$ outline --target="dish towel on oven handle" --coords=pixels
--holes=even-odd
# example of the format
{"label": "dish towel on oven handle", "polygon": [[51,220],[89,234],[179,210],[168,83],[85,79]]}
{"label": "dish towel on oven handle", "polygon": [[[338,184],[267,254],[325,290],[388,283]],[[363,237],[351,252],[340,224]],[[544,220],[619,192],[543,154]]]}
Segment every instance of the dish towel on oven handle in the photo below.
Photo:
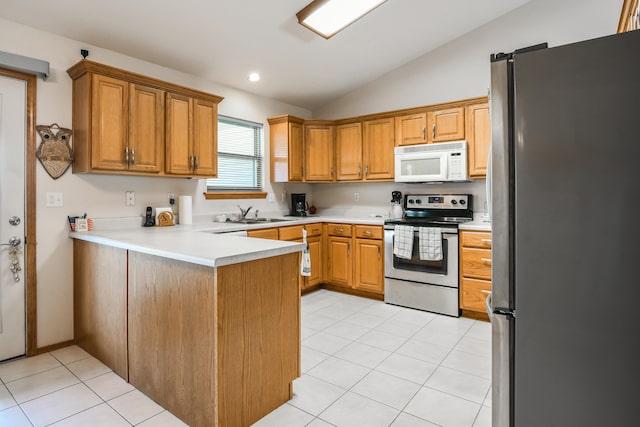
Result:
{"label": "dish towel on oven handle", "polygon": [[413,250],[413,241],[414,237],[413,226],[395,225],[394,228],[394,233],[393,252],[397,257],[407,259],[411,259]]}
{"label": "dish towel on oven handle", "polygon": [[420,260],[433,261],[438,261],[442,260],[442,236],[441,229],[436,227],[419,227],[419,252]]}

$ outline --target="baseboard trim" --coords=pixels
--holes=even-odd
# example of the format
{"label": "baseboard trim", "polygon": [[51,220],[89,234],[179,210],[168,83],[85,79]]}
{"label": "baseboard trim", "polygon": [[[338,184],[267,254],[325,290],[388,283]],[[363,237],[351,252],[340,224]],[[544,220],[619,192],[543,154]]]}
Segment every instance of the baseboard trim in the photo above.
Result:
{"label": "baseboard trim", "polygon": [[66,341],[41,347],[38,347],[33,355],[37,355],[45,353],[69,346],[75,344],[75,340],[68,340],[70,341]]}

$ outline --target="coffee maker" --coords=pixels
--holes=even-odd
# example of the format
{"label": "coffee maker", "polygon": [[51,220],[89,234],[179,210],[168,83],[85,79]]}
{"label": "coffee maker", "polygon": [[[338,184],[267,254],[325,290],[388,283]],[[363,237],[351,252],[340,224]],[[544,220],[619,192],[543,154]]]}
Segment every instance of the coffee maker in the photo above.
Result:
{"label": "coffee maker", "polygon": [[291,193],[291,202],[290,215],[295,216],[306,216],[308,207],[306,200],[306,193]]}

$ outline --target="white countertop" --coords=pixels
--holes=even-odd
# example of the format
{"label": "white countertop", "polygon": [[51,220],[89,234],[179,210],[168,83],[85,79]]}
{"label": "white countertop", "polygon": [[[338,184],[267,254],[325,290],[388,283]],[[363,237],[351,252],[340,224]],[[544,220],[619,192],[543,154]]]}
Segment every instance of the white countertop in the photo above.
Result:
{"label": "white countertop", "polygon": [[197,264],[215,267],[244,262],[301,251],[304,247],[302,243],[253,238],[223,234],[227,232],[297,225],[320,222],[333,222],[368,225],[383,225],[384,218],[351,218],[327,216],[310,216],[300,218],[288,217],[286,221],[251,224],[209,222],[190,225],[179,225],[168,227],[141,227],[113,230],[102,230],[98,229],[88,232],[72,232],[68,235],[73,238],[139,252]]}
{"label": "white countertop", "polygon": [[485,231],[490,231],[492,230],[490,221],[485,220],[480,216],[474,216],[474,220],[459,225],[459,229],[462,230]]}

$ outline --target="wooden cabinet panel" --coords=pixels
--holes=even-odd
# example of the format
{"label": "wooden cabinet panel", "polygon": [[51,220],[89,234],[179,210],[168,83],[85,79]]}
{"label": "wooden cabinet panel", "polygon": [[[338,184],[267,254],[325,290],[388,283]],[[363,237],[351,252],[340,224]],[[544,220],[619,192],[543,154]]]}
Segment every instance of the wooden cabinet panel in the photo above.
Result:
{"label": "wooden cabinet panel", "polygon": [[640,29],[640,6],[638,0],[623,0],[622,8],[617,30],[617,33]]}
{"label": "wooden cabinet panel", "polygon": [[491,251],[482,249],[468,248],[462,248],[462,261],[461,268],[462,276],[472,278],[491,280]]}
{"label": "wooden cabinet panel", "polygon": [[491,249],[492,245],[492,236],[491,232],[485,232],[475,231],[473,232],[465,231],[461,233],[461,245],[465,247],[469,247],[483,249]]}
{"label": "wooden cabinet panel", "polygon": [[395,118],[395,145],[398,146],[422,144],[428,143],[427,132],[427,115],[426,112],[420,113],[399,116]]}
{"label": "wooden cabinet panel", "polygon": [[305,137],[304,141],[305,153],[305,162],[304,173],[306,181],[334,181],[334,156],[333,125],[305,125]]}
{"label": "wooden cabinet panel", "polygon": [[467,106],[465,114],[466,120],[466,138],[468,145],[468,168],[469,176],[475,178],[482,177],[486,177],[487,169],[487,163],[491,138],[491,132],[488,102],[480,104]]}
{"label": "wooden cabinet panel", "polygon": [[191,147],[190,143],[191,139],[192,120],[192,99],[186,96],[176,94],[168,93],[166,103],[166,162],[165,169],[168,174],[190,175],[192,170],[191,155]]}
{"label": "wooden cabinet panel", "polygon": [[97,244],[75,239],[73,243],[74,286],[73,290],[74,330],[74,337],[77,344],[109,367],[117,374],[128,381],[127,334],[127,250]]}
{"label": "wooden cabinet panel", "polygon": [[362,122],[353,123],[336,126],[336,178],[338,181],[345,180],[358,180],[362,179],[362,158],[363,154],[362,137]]}
{"label": "wooden cabinet panel", "polygon": [[331,223],[326,224],[327,234],[331,236],[345,236],[351,237],[352,233],[352,226],[349,224]]}
{"label": "wooden cabinet panel", "polygon": [[128,169],[128,164],[125,157],[128,148],[129,86],[128,82],[122,80],[100,75],[94,75],[92,82],[92,133],[91,137],[92,143],[92,160],[91,167],[97,169],[119,171]]}
{"label": "wooden cabinet panel", "polygon": [[217,177],[217,104],[212,102],[198,99],[194,99],[192,104],[193,112],[193,132],[192,130],[194,165],[194,175],[202,177],[211,178]]}
{"label": "wooden cabinet panel", "polygon": [[327,248],[328,254],[328,282],[332,284],[352,288],[352,274],[353,270],[351,248],[351,243],[352,239],[349,237],[340,237],[332,236],[328,238]]}
{"label": "wooden cabinet panel", "polygon": [[394,118],[386,118],[377,120],[365,121],[363,127],[363,146],[364,180],[392,180],[394,176]]}
{"label": "wooden cabinet panel", "polygon": [[323,256],[322,245],[322,241],[321,237],[317,236],[318,237],[309,237],[307,241],[308,241],[310,255],[311,267],[311,275],[307,277],[304,283],[304,286],[307,287],[315,285],[322,283],[322,263]]}
{"label": "wooden cabinet panel", "polygon": [[383,244],[382,240],[361,239],[355,239],[355,266],[354,264],[355,273],[354,288],[360,290],[382,294],[384,293],[383,255]]}
{"label": "wooden cabinet panel", "polygon": [[376,239],[383,239],[383,227],[378,226],[355,225],[355,237],[359,238]]}
{"label": "wooden cabinet panel", "polygon": [[295,240],[302,239],[302,235],[303,225],[297,225],[295,226],[288,226],[279,228],[279,240],[285,240],[290,241]]}
{"label": "wooden cabinet panel", "polygon": [[247,233],[248,237],[261,238],[265,239],[278,240],[279,238],[279,233],[278,228],[266,228],[268,229],[248,230]]}
{"label": "wooden cabinet panel", "polygon": [[462,277],[460,285],[460,308],[467,310],[470,310],[478,312],[486,312],[486,297],[491,293],[491,282],[486,280],[480,280]]}
{"label": "wooden cabinet panel", "polygon": [[129,170],[152,173],[158,173],[163,170],[164,156],[164,130],[165,117],[164,104],[165,91],[136,84],[130,84],[129,134]]}
{"label": "wooden cabinet panel", "polygon": [[270,126],[270,178],[272,182],[297,182],[303,180],[303,119],[287,115],[267,119]]}
{"label": "wooden cabinet panel", "polygon": [[439,142],[461,140],[465,138],[464,119],[464,107],[454,107],[456,108],[451,108],[433,111],[428,112],[428,120],[429,142]]}
{"label": "wooden cabinet panel", "polygon": [[312,224],[306,224],[304,227],[307,232],[307,236],[309,237],[316,236],[321,236],[322,234],[322,223],[316,223]]}

